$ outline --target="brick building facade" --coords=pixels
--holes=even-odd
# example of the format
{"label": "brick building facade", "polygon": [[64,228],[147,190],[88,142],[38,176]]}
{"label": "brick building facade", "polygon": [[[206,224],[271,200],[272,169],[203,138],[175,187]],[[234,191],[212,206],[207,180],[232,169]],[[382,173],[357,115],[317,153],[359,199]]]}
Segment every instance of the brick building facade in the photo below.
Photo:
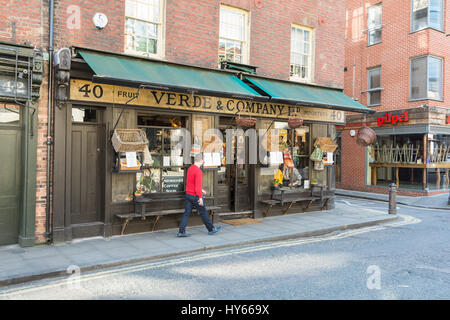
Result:
{"label": "brick building facade", "polygon": [[[345,65],[344,88],[347,95],[370,107],[377,112],[373,119],[366,119],[369,126],[377,132],[379,143],[389,135],[393,136],[395,132],[402,136],[414,134],[418,135],[431,134],[446,135],[446,109],[450,104],[450,83],[446,80],[450,74],[450,65],[447,60],[450,53],[450,40],[447,36],[450,31],[448,23],[449,6],[447,1],[431,1],[429,5],[427,1],[366,1],[346,0]],[[341,130],[342,154],[341,175],[339,188],[382,193],[388,193],[387,185],[381,187],[372,181],[369,166],[371,155],[366,154],[366,148],[356,145],[356,139],[349,134],[351,129],[357,131],[365,120],[361,117],[355,117],[348,115],[347,126]],[[441,61],[442,75],[438,75],[439,97],[431,99],[430,94],[415,98],[410,83],[413,78],[411,65],[416,57],[432,57]],[[421,116],[422,122],[417,119],[411,119],[407,122],[394,125],[379,125],[376,121],[376,117],[382,117],[386,114],[396,114],[396,110],[413,110],[420,107],[430,110],[441,107],[439,119],[434,122],[422,120],[429,117],[426,110]],[[428,185],[423,188],[416,188],[400,182],[399,194],[412,195],[436,194],[447,188],[445,180],[449,178],[443,177],[445,186],[435,187]],[[380,70],[376,78],[379,97],[373,106],[370,106],[369,94],[367,90],[372,89],[368,73],[372,70]],[[413,128],[420,123],[425,126],[438,125],[442,127],[434,132]],[[407,174],[403,167],[405,183],[408,175],[421,179],[416,168]],[[369,32],[378,32],[375,43],[370,43]],[[436,77],[428,75],[428,83],[433,82]],[[385,181],[395,182],[395,178],[386,177]],[[374,13],[374,17],[368,16],[371,9]],[[424,22],[417,28],[421,18]],[[384,169],[379,168],[378,173]],[[412,139],[407,141],[413,143]]]}
{"label": "brick building facade", "polygon": [[[349,62],[344,60],[345,33],[347,37],[347,47],[354,47],[356,51],[363,45],[353,40],[362,36],[358,33],[353,33],[353,20],[346,18],[345,1],[244,0],[200,0],[196,1],[180,0],[166,0],[161,2],[163,7],[162,16],[163,50],[161,56],[162,60],[209,68],[217,68],[220,18],[220,6],[225,5],[246,11],[249,17],[249,44],[248,65],[258,66],[257,75],[286,80],[290,79],[291,28],[293,24],[310,28],[312,32],[312,83],[328,87],[341,88],[349,83],[348,70],[345,79],[343,70],[344,62],[349,66]],[[36,187],[36,204],[35,231],[36,243],[46,242],[47,202],[47,154],[48,70],[49,8],[51,0],[31,0],[24,8],[23,1],[0,1],[0,41],[21,44],[26,43],[43,52],[45,60],[45,72],[38,104]],[[115,53],[125,53],[125,0],[104,1],[56,0],[54,12],[54,50],[74,46],[90,48]],[[94,26],[93,15],[98,12],[105,14],[108,20],[106,27],[100,30]],[[433,31],[427,30],[416,36],[421,38],[427,37],[427,42],[432,43],[440,41]],[[52,102],[52,115],[56,106]],[[51,155],[52,162],[55,155]]]}

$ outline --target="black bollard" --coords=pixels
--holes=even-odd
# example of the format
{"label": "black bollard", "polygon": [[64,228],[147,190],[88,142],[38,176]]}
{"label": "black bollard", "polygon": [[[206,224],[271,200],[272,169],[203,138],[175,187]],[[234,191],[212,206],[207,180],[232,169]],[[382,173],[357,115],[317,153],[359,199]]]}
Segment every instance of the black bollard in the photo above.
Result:
{"label": "black bollard", "polygon": [[388,214],[395,214],[397,213],[396,208],[397,210],[396,203],[396,198],[397,188],[396,184],[393,183],[389,185],[389,209]]}
{"label": "black bollard", "polygon": [[447,204],[450,205],[450,193],[449,191],[448,202]]}

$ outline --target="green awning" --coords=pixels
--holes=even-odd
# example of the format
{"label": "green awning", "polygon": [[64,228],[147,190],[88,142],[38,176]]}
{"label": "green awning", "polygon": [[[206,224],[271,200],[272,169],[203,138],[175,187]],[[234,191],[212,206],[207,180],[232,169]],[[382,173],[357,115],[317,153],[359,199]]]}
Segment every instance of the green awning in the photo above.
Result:
{"label": "green awning", "polygon": [[261,95],[244,82],[239,79],[234,73],[227,72],[188,66],[172,63],[122,55],[104,53],[102,52],[79,49],[77,51],[95,73],[93,77],[93,82],[114,84],[137,87],[141,85],[152,86],[157,89],[170,90],[185,92],[193,92],[201,94],[228,97],[267,100],[268,98]]}
{"label": "green awning", "polygon": [[285,103],[335,109],[363,113],[370,113],[375,111],[361,104],[344,94],[342,90],[330,88],[285,81],[262,78],[250,76],[245,76],[245,79],[263,91],[270,95],[270,100]]}

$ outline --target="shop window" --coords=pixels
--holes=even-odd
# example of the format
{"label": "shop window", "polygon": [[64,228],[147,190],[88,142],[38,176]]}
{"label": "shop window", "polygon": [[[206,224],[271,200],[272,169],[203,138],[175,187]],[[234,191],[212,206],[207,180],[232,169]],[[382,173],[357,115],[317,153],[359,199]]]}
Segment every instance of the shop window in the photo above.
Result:
{"label": "shop window", "polygon": [[376,44],[381,42],[382,17],[382,6],[381,4],[377,4],[368,8],[368,45],[371,45]]}
{"label": "shop window", "polygon": [[164,2],[163,0],[126,0],[125,21],[125,50],[129,53],[147,56],[150,57],[163,57],[163,13],[162,15]]}
{"label": "shop window", "polygon": [[368,74],[367,76],[368,80],[367,89],[368,87],[367,94],[367,102],[368,106],[373,106],[380,105],[381,101],[381,67],[377,67],[368,70]]}
{"label": "shop window", "polygon": [[20,118],[20,111],[19,106],[12,105],[8,105],[4,104],[5,105],[0,106],[0,124],[17,125],[19,124]]}
{"label": "shop window", "polygon": [[[300,191],[304,189],[305,184],[305,180],[309,180],[310,175],[309,171],[310,139],[310,126],[306,125],[296,129],[289,129],[287,122],[275,122],[271,128],[278,130],[277,135],[278,137],[279,151],[283,153],[283,158],[286,151],[289,150],[289,154],[293,162],[294,168],[290,169],[286,166],[270,159],[268,165],[260,168],[260,173],[258,193],[267,193],[271,191],[275,179],[281,171],[283,180],[282,183],[283,186],[290,186]],[[272,152],[272,141],[267,141],[268,153]],[[262,128],[267,128],[271,121],[266,121],[262,124]]]}
{"label": "shop window", "polygon": [[424,134],[406,134],[404,135],[395,135],[379,136],[375,145],[368,149],[368,160],[370,168],[367,173],[367,180],[369,184],[388,187],[392,183],[399,183],[400,188],[404,189],[423,190],[423,179],[424,169],[422,166],[427,161],[424,157]]}
{"label": "shop window", "polygon": [[245,64],[248,63],[248,39],[249,27],[248,12],[246,11],[226,6],[220,6],[220,26],[219,49],[219,64],[223,61],[227,61]]}
{"label": "shop window", "polygon": [[443,31],[443,0],[412,0],[412,15],[411,32],[418,31],[430,27],[438,30]]}
{"label": "shop window", "polygon": [[449,185],[449,168],[446,168],[450,161],[450,136],[446,135],[438,134],[427,134],[427,158],[426,163],[438,166],[435,168],[427,168],[427,189],[432,190],[448,189]]}
{"label": "shop window", "polygon": [[441,58],[430,56],[421,56],[423,57],[412,58],[410,62],[410,99],[416,100],[423,99],[442,100],[442,79],[443,77],[442,72],[443,68],[442,65],[443,61]]}
{"label": "shop window", "polygon": [[290,72],[291,80],[298,80],[308,82],[312,81],[313,68],[312,59],[313,59],[312,54],[313,49],[312,36],[312,29],[300,26],[292,25],[291,30],[291,47],[290,68]]}
{"label": "shop window", "polygon": [[152,157],[153,163],[151,167],[144,167],[142,172],[136,175],[137,182],[136,189],[143,193],[168,193],[183,192],[185,184],[185,172],[183,162],[183,148],[173,148],[182,137],[181,134],[177,129],[186,127],[186,117],[169,116],[156,114],[138,115],[138,127],[145,131],[149,144],[149,150]]}

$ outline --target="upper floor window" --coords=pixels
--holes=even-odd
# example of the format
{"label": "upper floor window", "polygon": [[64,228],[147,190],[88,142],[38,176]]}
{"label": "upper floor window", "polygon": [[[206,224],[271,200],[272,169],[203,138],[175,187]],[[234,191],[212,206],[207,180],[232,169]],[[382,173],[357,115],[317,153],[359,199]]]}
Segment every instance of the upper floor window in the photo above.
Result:
{"label": "upper floor window", "polygon": [[377,4],[368,8],[368,45],[371,45],[382,42],[381,41],[382,15],[382,6],[381,4]]}
{"label": "upper floor window", "polygon": [[381,101],[381,67],[377,67],[368,70],[367,98],[367,102],[368,106],[371,106],[380,105]]}
{"label": "upper floor window", "polygon": [[423,57],[412,58],[410,62],[410,99],[423,99],[442,100],[442,80],[443,76],[442,73],[443,67],[441,58],[432,56],[421,56]]}
{"label": "upper floor window", "polygon": [[163,57],[163,27],[162,16],[163,0],[126,0],[125,25],[125,51],[129,53],[147,56],[148,57]]}
{"label": "upper floor window", "polygon": [[219,49],[219,63],[223,61],[227,61],[245,64],[247,64],[249,60],[248,40],[249,26],[248,12],[246,11],[226,6],[220,6],[220,26]]}
{"label": "upper floor window", "polygon": [[299,80],[308,82],[312,81],[313,68],[312,59],[313,46],[312,39],[312,29],[293,25],[291,28],[291,43],[290,68],[290,72],[291,80]]}
{"label": "upper floor window", "polygon": [[428,27],[443,31],[443,0],[412,0],[412,14],[411,33]]}

